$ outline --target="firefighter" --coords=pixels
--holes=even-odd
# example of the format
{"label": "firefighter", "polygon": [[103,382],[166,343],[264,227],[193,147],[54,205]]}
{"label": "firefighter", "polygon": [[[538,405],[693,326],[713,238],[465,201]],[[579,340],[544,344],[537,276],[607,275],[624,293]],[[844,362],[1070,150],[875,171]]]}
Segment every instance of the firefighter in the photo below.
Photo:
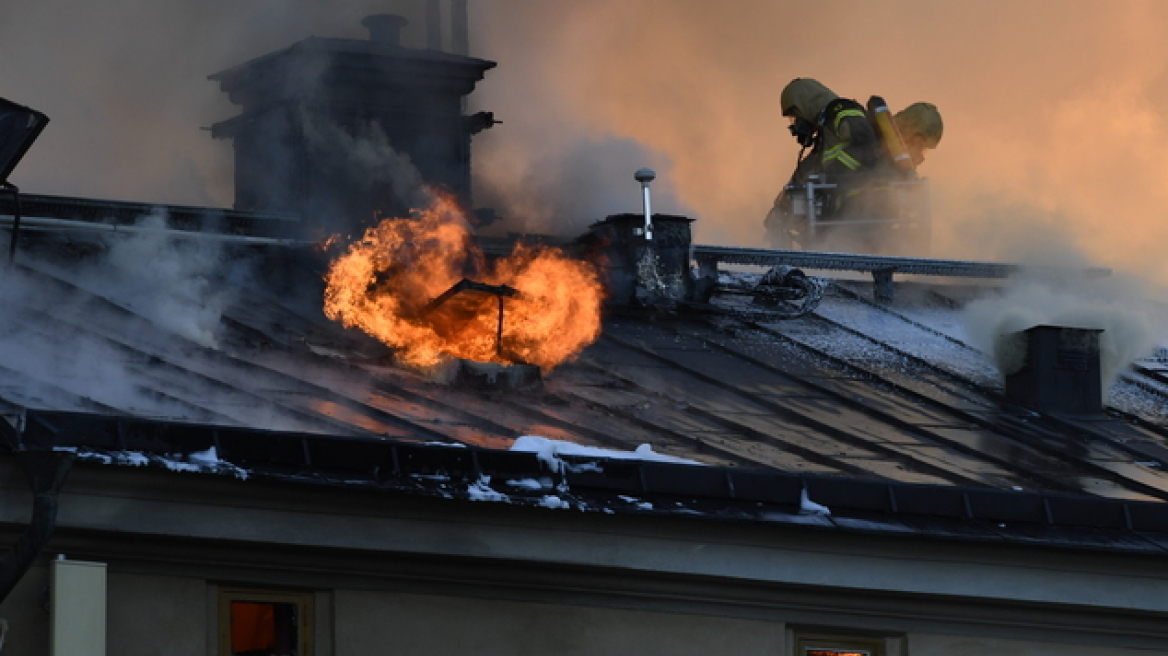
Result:
{"label": "firefighter", "polygon": [[[803,148],[798,164],[788,186],[802,186],[818,175],[818,182],[836,185],[833,193],[824,202],[823,215],[845,213],[848,202],[864,185],[879,161],[879,140],[863,106],[856,101],[842,98],[813,78],[796,78],[783,89],[780,100],[782,113],[790,120],[789,131]],[[801,232],[799,219],[793,209],[796,199],[785,191],[780,194],[766,220],[768,235],[776,248],[790,248],[798,243],[797,235]]]}
{"label": "firefighter", "polygon": [[911,157],[914,169],[924,162],[924,150],[936,148],[943,134],[943,123],[938,110],[933,104],[922,102],[917,102],[898,112],[893,119],[905,147]]}
{"label": "firefighter", "polygon": [[[833,190],[816,191],[817,205],[813,210],[823,220],[895,216],[905,213],[892,192],[892,182],[918,179],[915,170],[924,160],[924,151],[937,147],[943,131],[941,116],[933,104],[917,102],[880,124],[874,111],[877,105],[887,112],[883,99],[873,96],[867,110],[857,102],[840,98],[824,85],[812,79],[799,78],[784,87],[780,102],[783,113],[791,122],[789,130],[803,148],[795,172],[785,189],[778,197],[766,220],[767,236],[774,248],[810,247],[805,186],[809,181],[835,185]],[[890,147],[895,142],[900,148]]]}

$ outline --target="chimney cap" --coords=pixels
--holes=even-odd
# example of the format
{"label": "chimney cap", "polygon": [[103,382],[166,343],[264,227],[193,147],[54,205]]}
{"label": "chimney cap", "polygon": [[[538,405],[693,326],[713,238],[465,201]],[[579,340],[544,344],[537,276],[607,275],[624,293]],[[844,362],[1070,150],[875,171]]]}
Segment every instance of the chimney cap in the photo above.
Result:
{"label": "chimney cap", "polygon": [[401,46],[401,31],[409,22],[405,17],[393,14],[371,14],[361,20],[361,24],[369,30],[371,41],[397,46]]}
{"label": "chimney cap", "polygon": [[635,172],[634,177],[638,182],[646,183],[655,179],[656,175],[652,169],[646,168],[641,168]]}

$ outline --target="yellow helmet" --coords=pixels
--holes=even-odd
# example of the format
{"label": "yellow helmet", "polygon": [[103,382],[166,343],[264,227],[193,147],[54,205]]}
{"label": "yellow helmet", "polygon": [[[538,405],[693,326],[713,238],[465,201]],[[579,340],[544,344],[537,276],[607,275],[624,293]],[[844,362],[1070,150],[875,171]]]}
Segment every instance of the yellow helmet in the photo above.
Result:
{"label": "yellow helmet", "polygon": [[822,109],[838,97],[835,93],[816,80],[809,78],[796,78],[783,89],[780,99],[780,108],[784,116],[793,116],[814,123]]}
{"label": "yellow helmet", "polygon": [[934,104],[923,102],[917,102],[898,112],[894,118],[897,128],[904,139],[908,139],[916,133],[925,138],[928,148],[936,148],[943,134],[943,124],[941,116]]}

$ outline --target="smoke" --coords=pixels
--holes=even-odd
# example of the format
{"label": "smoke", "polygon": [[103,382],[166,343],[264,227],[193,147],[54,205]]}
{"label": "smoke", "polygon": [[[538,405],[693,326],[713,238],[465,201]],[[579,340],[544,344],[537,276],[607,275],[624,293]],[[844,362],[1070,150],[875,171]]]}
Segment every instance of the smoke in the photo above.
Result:
{"label": "smoke", "polygon": [[591,137],[575,139],[551,149],[509,162],[505,151],[492,151],[475,162],[480,171],[476,200],[479,204],[494,208],[505,218],[504,229],[573,236],[583,233],[590,224],[613,214],[642,211],[641,187],[632,174],[645,163],[657,162],[655,171],[661,180],[651,184],[652,212],[657,213],[687,214],[687,209],[677,199],[677,189],[672,179],[673,163],[629,138]]}
{"label": "smoke", "polygon": [[[97,253],[63,267],[33,252],[22,251],[18,259],[32,270],[9,267],[3,270],[0,300],[4,307],[4,339],[0,341],[0,360],[5,368],[37,382],[24,388],[12,387],[5,395],[31,393],[37,398],[19,399],[32,407],[73,408],[90,401],[147,415],[186,414],[191,410],[157,395],[158,383],[146,354],[151,351],[165,359],[167,353],[178,354],[191,343],[214,348],[222,312],[231,298],[232,282],[246,271],[245,263],[228,264],[218,243],[206,240],[173,240],[165,236],[166,215],[158,211],[143,218],[136,227],[140,232],[105,235],[86,242],[86,249]],[[121,346],[129,342],[146,351],[138,356]]]}
{"label": "smoke", "polygon": [[1109,387],[1126,367],[1138,358],[1147,356],[1156,346],[1168,340],[1168,307],[1153,300],[1164,296],[1164,290],[1150,287],[1147,282],[1120,273],[1100,278],[1072,268],[1046,269],[1036,268],[1014,280],[998,294],[969,303],[963,311],[963,322],[973,344],[983,351],[992,355],[1003,376],[1017,372],[1026,363],[1025,340],[1018,333],[1039,324],[1103,330],[1099,337],[1101,371],[1105,390]]}
{"label": "smoke", "polygon": [[214,348],[217,344],[216,334],[224,310],[235,297],[232,277],[250,275],[246,262],[227,259],[221,242],[211,239],[176,239],[167,234],[167,213],[159,209],[139,219],[135,232],[107,237],[104,252],[100,257],[66,267],[53,267],[57,276],[79,287],[113,302],[150,321],[162,329],[206,347]]}
{"label": "smoke", "polygon": [[[821,2],[809,13],[803,3],[769,0],[587,0],[568,4],[527,0],[471,0],[471,55],[499,61],[471,97],[469,111],[492,110],[503,123],[474,137],[474,163],[480,195],[518,225],[559,225],[591,214],[636,210],[640,201],[631,173],[643,165],[658,169],[656,208],[692,215],[698,242],[757,245],[764,217],[799,153],[777,109],[777,93],[793,76],[814,76],[845,97],[884,96],[897,109],[919,100],[934,102],[945,116],[946,136],[921,169],[933,181],[934,256],[1005,260],[1012,247],[986,225],[1028,220],[1017,216],[1060,216],[1045,228],[1090,261],[1167,283],[1168,263],[1156,246],[1167,241],[1167,136],[1162,108],[1168,107],[1168,5],[1150,0],[942,3],[908,0],[887,3]],[[53,121],[12,178],[27,191],[226,206],[232,199],[231,148],[198,129],[238,113],[205,76],[313,35],[364,39],[359,19],[370,12],[403,11],[412,17],[405,43],[420,47],[422,3],[384,0],[211,0],[200,2],[121,0],[90,4],[58,0],[11,0],[0,6],[0,86],[4,96],[47,112]],[[1000,207],[1026,208],[1015,215],[1002,215]]]}
{"label": "smoke", "polygon": [[[252,258],[213,239],[175,239],[163,232],[165,213],[156,212],[143,218],[130,233],[85,233],[39,243],[17,253],[18,267],[0,267],[0,374],[10,383],[0,391],[0,404],[68,411],[111,411],[139,416],[312,432],[335,429],[283,407],[261,390],[287,384],[215,353],[220,347],[237,346],[246,333],[234,332],[228,345],[223,318],[229,312],[235,321],[255,320],[250,308],[237,303],[236,292],[247,289],[247,298],[254,300],[256,291]],[[267,368],[284,371],[290,366],[286,352],[249,348],[247,357]],[[331,373],[315,370],[301,359],[295,367],[304,380],[325,381]]]}
{"label": "smoke", "polygon": [[348,154],[349,159],[347,168],[351,175],[360,175],[369,172],[376,172],[375,177],[389,179],[393,194],[413,208],[425,207],[432,202],[433,198],[422,177],[408,156],[394,149],[378,125],[370,125],[357,135],[349,135],[336,126],[315,124],[305,119],[306,134],[310,142],[322,148],[329,146]]}
{"label": "smoke", "polygon": [[1000,254],[1002,260],[1024,264],[1027,268],[997,293],[966,305],[961,318],[973,344],[993,357],[1003,376],[1015,372],[1025,364],[1025,340],[1017,333],[1040,324],[1099,329],[1101,369],[1105,390],[1131,362],[1150,354],[1155,347],[1168,342],[1168,305],[1164,305],[1165,287],[1150,279],[1117,268],[1095,266],[1064,228],[1073,219],[1064,212],[1042,212],[1027,204],[987,196],[982,199],[967,236]]}
{"label": "smoke", "polygon": [[205,128],[239,112],[206,76],[313,35],[365,38],[360,19],[366,14],[395,9],[394,3],[374,0],[359,2],[331,0],[209,0],[205,2],[118,0],[97,4],[58,0],[9,0],[0,5],[0,56],[7,64],[0,72],[0,96],[48,113],[51,122],[11,177],[26,192],[114,198],[177,204],[230,206],[234,192],[231,142],[213,140]]}
{"label": "smoke", "polygon": [[[403,211],[429,207],[434,201],[433,193],[408,155],[395,149],[382,129],[377,124],[365,124],[346,130],[327,120],[304,111],[299,115],[300,128],[312,153],[330,163],[331,176],[344,181],[343,188],[363,198],[375,198],[389,192],[395,204],[404,204]],[[327,223],[339,228],[359,217],[345,217],[345,198],[334,198],[335,194],[326,194],[322,200],[332,206],[327,213],[342,215],[325,218]],[[374,187],[378,184],[386,184],[389,189],[381,190]]]}
{"label": "smoke", "polygon": [[[1095,263],[1127,267],[1157,281],[1168,282],[1168,265],[1154,246],[1168,238],[1168,222],[1161,220],[1168,193],[1160,182],[1168,172],[1168,162],[1158,155],[1168,144],[1164,123],[1168,4],[1137,1],[1100,4],[1070,1],[944,3],[910,0],[888,3],[822,2],[810,13],[800,3],[763,0],[715,3],[692,0],[599,0],[567,4],[511,0],[472,2],[476,42],[483,55],[501,61],[475,97],[504,121],[490,137],[516,161],[530,161],[543,152],[564,152],[576,139],[598,134],[631,139],[671,162],[678,203],[693,210],[698,241],[758,244],[764,215],[793,168],[798,151],[776,106],[780,89],[795,76],[817,77],[842,96],[861,99],[880,93],[896,108],[921,100],[935,103],[945,116],[946,136],[921,169],[933,186],[933,255],[978,260],[1004,259],[1016,249],[984,228],[989,208],[1004,205],[1026,208],[1029,215],[1062,214],[1053,233]],[[522,134],[537,137],[502,143],[519,118]],[[1017,216],[996,214],[993,222],[1017,222]]]}

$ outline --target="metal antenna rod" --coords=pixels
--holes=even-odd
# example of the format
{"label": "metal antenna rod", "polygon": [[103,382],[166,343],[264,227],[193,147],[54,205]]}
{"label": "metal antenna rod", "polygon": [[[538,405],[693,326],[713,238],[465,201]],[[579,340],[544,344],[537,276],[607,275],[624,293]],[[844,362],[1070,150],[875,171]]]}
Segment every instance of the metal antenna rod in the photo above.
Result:
{"label": "metal antenna rod", "polygon": [[634,176],[637,181],[641,183],[643,195],[643,204],[645,221],[644,226],[644,233],[646,240],[653,240],[652,231],[651,208],[649,184],[656,177],[654,171],[648,168],[642,168],[637,170]]}

